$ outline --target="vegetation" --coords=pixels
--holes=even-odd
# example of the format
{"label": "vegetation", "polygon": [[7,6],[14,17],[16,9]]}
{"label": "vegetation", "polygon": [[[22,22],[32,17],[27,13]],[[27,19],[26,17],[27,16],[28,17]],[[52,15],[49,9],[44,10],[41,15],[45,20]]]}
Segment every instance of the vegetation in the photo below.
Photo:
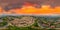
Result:
{"label": "vegetation", "polygon": [[7,25],[7,22],[0,22],[0,27]]}
{"label": "vegetation", "polygon": [[[60,18],[60,17],[56,17],[57,18],[53,17],[47,17],[43,16],[45,17],[40,16],[36,17],[34,16],[30,16],[33,17],[36,19],[34,24],[28,27],[21,27],[13,26],[9,25],[8,27],[9,28],[5,30],[55,30],[54,28],[50,28],[52,27],[50,26],[56,26],[60,28],[60,26],[57,26],[60,25],[60,24],[57,25],[58,24],[54,24],[54,23],[58,23],[58,21],[55,21],[59,18]],[[25,16],[5,16],[0,18],[1,19],[4,21],[0,23],[1,28],[2,27],[8,24],[8,21],[11,21],[15,18],[19,18],[19,19]],[[47,25],[46,24],[49,26],[47,27],[52,29],[48,29],[46,29],[47,26],[42,25],[43,24]],[[44,27],[46,28],[43,28],[41,29],[41,26],[43,26]],[[40,26],[37,24],[40,23]],[[51,21],[52,20],[54,21]],[[39,21],[40,22],[38,22],[38,21]],[[42,23],[42,22],[43,22],[44,23]],[[56,28],[57,27],[55,27],[55,28]],[[60,19],[59,19],[59,20],[60,20]]]}

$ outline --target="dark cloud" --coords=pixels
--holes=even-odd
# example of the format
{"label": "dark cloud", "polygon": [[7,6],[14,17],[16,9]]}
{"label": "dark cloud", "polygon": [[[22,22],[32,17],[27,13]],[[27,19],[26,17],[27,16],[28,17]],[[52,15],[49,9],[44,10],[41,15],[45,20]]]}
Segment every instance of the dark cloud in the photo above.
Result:
{"label": "dark cloud", "polygon": [[60,0],[50,0],[49,3],[49,5],[53,8],[57,6],[60,6]]}
{"label": "dark cloud", "polygon": [[38,4],[33,7],[40,8],[42,4],[43,5],[49,5],[54,8],[54,7],[59,6],[60,6],[60,0],[0,0],[0,5],[3,9],[9,11],[7,10],[18,8],[22,8],[22,7],[26,1],[27,2],[33,4]]}
{"label": "dark cloud", "polygon": [[[32,4],[37,4],[37,6],[36,7],[38,7],[39,6],[40,7],[41,5],[50,5],[53,8],[57,6],[60,6],[60,0],[29,0],[27,2],[33,3]],[[40,5],[40,6],[39,5]]]}
{"label": "dark cloud", "polygon": [[20,8],[23,6],[24,2],[24,0],[0,0],[0,5],[3,9],[7,11],[11,9]]}

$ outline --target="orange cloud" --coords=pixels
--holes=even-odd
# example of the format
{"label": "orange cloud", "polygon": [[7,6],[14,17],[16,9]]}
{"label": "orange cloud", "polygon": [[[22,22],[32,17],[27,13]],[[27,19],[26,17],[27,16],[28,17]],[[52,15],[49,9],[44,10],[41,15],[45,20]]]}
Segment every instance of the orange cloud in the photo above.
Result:
{"label": "orange cloud", "polygon": [[2,14],[2,8],[0,6],[0,14]]}
{"label": "orange cloud", "polygon": [[60,7],[51,8],[49,5],[42,5],[42,7],[40,8],[36,8],[32,6],[24,6],[20,9],[14,9],[7,11],[9,12],[3,11],[3,13],[8,14],[60,14]]}

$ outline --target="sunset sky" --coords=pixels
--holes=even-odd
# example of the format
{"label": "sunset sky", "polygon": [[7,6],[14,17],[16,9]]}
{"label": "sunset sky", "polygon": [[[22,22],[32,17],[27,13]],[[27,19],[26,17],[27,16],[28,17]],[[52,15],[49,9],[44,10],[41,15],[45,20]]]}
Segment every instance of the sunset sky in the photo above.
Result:
{"label": "sunset sky", "polygon": [[0,14],[60,14],[60,1],[59,3],[60,0],[0,0]]}

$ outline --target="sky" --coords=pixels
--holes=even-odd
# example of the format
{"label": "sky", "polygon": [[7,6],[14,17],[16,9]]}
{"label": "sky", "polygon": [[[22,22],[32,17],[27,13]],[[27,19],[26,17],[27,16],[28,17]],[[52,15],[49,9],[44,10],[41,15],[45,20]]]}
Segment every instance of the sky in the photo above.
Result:
{"label": "sky", "polygon": [[49,14],[47,13],[52,14],[50,13],[55,14],[60,14],[60,0],[0,0],[0,13],[5,14]]}

